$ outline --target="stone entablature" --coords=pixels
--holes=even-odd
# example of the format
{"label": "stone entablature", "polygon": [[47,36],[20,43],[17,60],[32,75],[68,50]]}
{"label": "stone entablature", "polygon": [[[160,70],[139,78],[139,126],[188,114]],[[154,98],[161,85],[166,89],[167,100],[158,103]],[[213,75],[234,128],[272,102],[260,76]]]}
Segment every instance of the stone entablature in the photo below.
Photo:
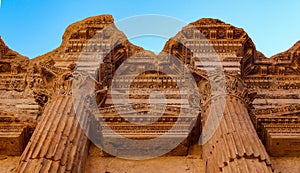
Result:
{"label": "stone entablature", "polygon": [[[33,134],[32,139],[23,153],[17,170],[21,172],[31,172],[35,169],[45,172],[49,171],[80,172],[84,171],[84,162],[88,149],[88,141],[75,117],[74,111],[72,107],[72,84],[75,77],[74,70],[88,71],[88,75],[82,77],[83,82],[91,79],[96,84],[97,102],[99,109],[92,113],[98,124],[103,128],[96,132],[110,137],[114,140],[120,140],[109,129],[129,138],[147,139],[162,135],[172,127],[175,122],[179,122],[179,126],[172,130],[167,138],[189,136],[173,154],[186,155],[189,149],[190,142],[199,140],[199,134],[207,124],[209,117],[209,112],[213,109],[209,105],[221,98],[225,98],[224,116],[211,140],[203,148],[203,157],[207,164],[207,169],[214,172],[234,172],[240,168],[245,172],[271,172],[272,170],[268,154],[276,156],[299,156],[299,121],[300,77],[299,42],[287,51],[268,59],[261,53],[257,51],[253,42],[245,31],[216,19],[202,19],[188,25],[166,43],[163,52],[173,56],[180,60],[192,74],[197,83],[201,100],[197,119],[190,115],[190,110],[182,108],[186,116],[178,117],[179,107],[179,100],[188,98],[190,93],[179,93],[176,82],[186,83],[185,79],[175,74],[168,75],[153,72],[141,74],[131,81],[131,74],[115,77],[116,70],[128,59],[127,69],[137,69],[136,64],[141,69],[150,64],[154,60],[160,59],[159,65],[168,66],[168,56],[156,55],[132,44],[128,41],[125,35],[114,26],[114,21],[111,15],[103,15],[86,19],[69,26],[64,34],[62,45],[53,51],[31,60],[11,51],[0,38],[0,91],[2,95],[0,99],[0,108],[6,110],[19,109],[5,115],[0,110],[0,136],[1,140],[0,151],[5,150],[8,155],[10,151],[15,155],[21,154],[29,138],[28,134]],[[140,103],[148,99],[149,91],[136,92],[143,87],[163,92],[167,101],[166,110],[161,118],[154,123],[147,126],[135,125],[129,122],[143,123],[154,120],[154,116],[142,117],[151,107]],[[121,93],[109,93],[112,86],[120,90],[130,88],[131,93],[129,97],[135,107],[134,112],[113,105],[111,101],[113,94],[121,97]],[[214,88],[207,82],[211,79],[217,79],[223,76],[217,76],[222,74],[225,79]],[[187,129],[192,121],[197,121],[196,125],[190,133]],[[118,111],[129,115],[127,119],[120,116]],[[126,152],[128,146],[123,145],[119,152]],[[220,74],[211,72],[221,67]],[[221,94],[213,95],[210,91],[216,91]],[[115,80],[122,84],[114,85]],[[174,68],[174,73],[181,70]],[[12,145],[16,150],[9,150]],[[139,148],[140,153],[146,152]],[[99,111],[103,118],[99,118]],[[39,122],[37,127],[33,124]],[[55,133],[50,129],[56,129]]]}
{"label": "stone entablature", "polygon": [[22,154],[27,144],[29,135],[27,126],[15,116],[15,114],[0,109],[0,155],[19,156]]}

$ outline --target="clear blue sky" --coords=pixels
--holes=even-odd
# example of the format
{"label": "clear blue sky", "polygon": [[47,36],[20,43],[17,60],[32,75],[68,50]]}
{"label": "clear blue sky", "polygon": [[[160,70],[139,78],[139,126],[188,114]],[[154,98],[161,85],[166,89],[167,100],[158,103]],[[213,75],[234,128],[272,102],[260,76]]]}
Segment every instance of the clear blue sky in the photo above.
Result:
{"label": "clear blue sky", "polygon": [[[226,22],[245,29],[255,43],[258,50],[262,51],[267,56],[271,56],[279,52],[284,51],[292,46],[296,41],[300,40],[300,1],[296,0],[277,0],[254,0],[250,1],[232,0],[210,0],[208,1],[196,0],[97,0],[2,0],[0,11],[0,34],[9,47],[30,58],[49,52],[60,45],[62,36],[66,27],[72,23],[90,16],[105,14],[112,14],[116,21],[132,16],[146,14],[160,14],[174,17],[189,23],[201,18],[206,17],[218,18]],[[162,48],[166,40],[161,38],[140,38],[130,40],[146,49],[158,51]]]}

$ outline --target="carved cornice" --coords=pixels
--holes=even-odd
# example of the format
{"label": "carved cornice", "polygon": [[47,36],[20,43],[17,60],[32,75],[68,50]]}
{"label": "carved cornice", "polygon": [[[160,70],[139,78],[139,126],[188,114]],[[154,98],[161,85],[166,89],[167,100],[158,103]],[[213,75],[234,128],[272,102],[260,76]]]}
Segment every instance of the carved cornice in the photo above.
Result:
{"label": "carved cornice", "polygon": [[290,135],[297,133],[295,134],[300,134],[300,124],[298,123],[262,123],[262,126],[270,133],[281,133],[286,135],[288,134],[292,134]]}
{"label": "carved cornice", "polygon": [[289,105],[287,106],[276,108],[258,109],[253,110],[252,113],[257,116],[259,115],[261,116],[265,115],[264,116],[270,115],[274,116],[279,115],[289,115],[297,113],[300,113],[300,105]]}
{"label": "carved cornice", "polygon": [[300,41],[298,41],[293,47],[286,51],[282,53],[280,53],[270,58],[266,58],[261,52],[255,51],[254,58],[253,60],[248,59],[242,62],[244,68],[243,69],[243,76],[254,75],[299,75],[300,73],[300,60],[299,62],[300,54]]}
{"label": "carved cornice", "polygon": [[288,124],[299,123],[300,121],[300,105],[296,104],[298,105],[293,104],[295,105],[289,105],[281,107],[277,107],[260,109],[254,109],[250,111],[250,115],[253,122],[259,134],[261,133],[262,124],[268,124],[272,123],[276,124],[281,123]]}

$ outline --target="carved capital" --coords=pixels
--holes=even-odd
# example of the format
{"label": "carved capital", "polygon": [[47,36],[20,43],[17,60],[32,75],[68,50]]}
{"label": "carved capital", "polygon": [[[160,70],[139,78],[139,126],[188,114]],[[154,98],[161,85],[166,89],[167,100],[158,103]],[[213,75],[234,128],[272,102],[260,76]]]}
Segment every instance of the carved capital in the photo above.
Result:
{"label": "carved capital", "polygon": [[239,99],[244,102],[247,106],[251,105],[257,93],[247,88],[245,84],[241,79],[239,75],[223,75],[216,74],[216,75],[209,77],[209,80],[199,85],[200,95],[202,107],[203,106],[207,104],[213,100],[219,97],[227,97],[229,96],[233,98],[233,97]]}

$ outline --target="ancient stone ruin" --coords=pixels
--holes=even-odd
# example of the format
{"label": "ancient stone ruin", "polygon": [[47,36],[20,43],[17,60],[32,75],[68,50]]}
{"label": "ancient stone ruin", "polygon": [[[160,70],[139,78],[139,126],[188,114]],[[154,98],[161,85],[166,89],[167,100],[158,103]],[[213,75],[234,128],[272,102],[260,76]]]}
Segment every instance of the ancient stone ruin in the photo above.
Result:
{"label": "ancient stone ruin", "polygon": [[[162,52],[158,55],[130,43],[124,34],[115,27],[113,17],[109,15],[102,15],[88,18],[70,25],[64,33],[61,45],[56,49],[44,55],[31,59],[21,55],[7,47],[1,38],[0,43],[0,163],[10,164],[10,169],[0,168],[7,172],[127,172],[140,172],[138,166],[132,169],[130,165],[141,163],[146,164],[149,172],[157,170],[156,165],[162,172],[207,172],[216,173],[221,172],[236,173],[300,172],[300,60],[300,42],[284,52],[267,59],[261,52],[257,51],[253,42],[245,31],[216,19],[201,19],[186,26],[166,43]],[[119,160],[118,158],[142,157],[155,159],[150,161],[133,161]],[[158,138],[162,140],[149,146],[136,144],[142,141],[152,140]],[[124,164],[115,167],[103,164],[109,161]],[[182,171],[178,166],[191,163],[197,166],[189,166]],[[12,157],[17,158],[18,162],[8,161]],[[164,164],[175,164],[167,169]],[[169,158],[177,161],[170,163]],[[90,166],[96,163],[100,166]],[[128,141],[135,141],[136,145]],[[128,103],[123,102],[128,98]]]}

